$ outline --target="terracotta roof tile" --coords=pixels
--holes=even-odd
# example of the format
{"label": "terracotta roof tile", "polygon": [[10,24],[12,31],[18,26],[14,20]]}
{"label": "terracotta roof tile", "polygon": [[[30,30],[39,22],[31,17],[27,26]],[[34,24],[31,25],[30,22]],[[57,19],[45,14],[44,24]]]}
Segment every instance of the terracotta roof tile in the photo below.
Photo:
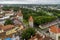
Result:
{"label": "terracotta roof tile", "polygon": [[4,31],[12,29],[14,26],[15,25],[7,25],[0,28],[4,30]]}
{"label": "terracotta roof tile", "polygon": [[0,29],[3,27],[5,26],[2,24],[0,24]]}
{"label": "terracotta roof tile", "polygon": [[29,21],[33,21],[32,15],[31,17],[30,15]]}
{"label": "terracotta roof tile", "polygon": [[44,38],[38,34],[36,34],[36,35],[29,39],[30,40],[36,40],[34,39],[39,40],[51,40],[49,39],[54,40],[51,38],[52,37],[46,36]]}
{"label": "terracotta roof tile", "polygon": [[58,28],[54,25],[50,26],[50,31],[54,33],[60,33],[60,28]]}

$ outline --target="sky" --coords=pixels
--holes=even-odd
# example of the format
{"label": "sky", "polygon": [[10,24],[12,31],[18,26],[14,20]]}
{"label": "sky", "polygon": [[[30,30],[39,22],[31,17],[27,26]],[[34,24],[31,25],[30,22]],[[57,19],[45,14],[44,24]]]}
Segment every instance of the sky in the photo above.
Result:
{"label": "sky", "polygon": [[0,4],[60,4],[60,0],[0,0]]}

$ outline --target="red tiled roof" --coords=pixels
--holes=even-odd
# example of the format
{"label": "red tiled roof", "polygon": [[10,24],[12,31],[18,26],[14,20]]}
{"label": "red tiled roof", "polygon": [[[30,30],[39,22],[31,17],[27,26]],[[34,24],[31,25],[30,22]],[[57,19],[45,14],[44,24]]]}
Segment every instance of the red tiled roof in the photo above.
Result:
{"label": "red tiled roof", "polygon": [[38,34],[36,34],[36,35],[29,39],[30,40],[35,40],[37,37],[37,40],[51,40],[49,39],[53,40],[51,37],[47,36],[46,35],[43,39],[43,36],[41,36]]}
{"label": "red tiled roof", "polygon": [[31,16],[30,15],[29,21],[33,21],[33,17]]}
{"label": "red tiled roof", "polygon": [[0,29],[5,26],[1,24],[0,25]]}
{"label": "red tiled roof", "polygon": [[58,28],[54,25],[50,26],[50,31],[54,33],[60,33],[60,28]]}
{"label": "red tiled roof", "polygon": [[7,25],[0,28],[4,30],[4,31],[12,29],[14,26],[15,25]]}

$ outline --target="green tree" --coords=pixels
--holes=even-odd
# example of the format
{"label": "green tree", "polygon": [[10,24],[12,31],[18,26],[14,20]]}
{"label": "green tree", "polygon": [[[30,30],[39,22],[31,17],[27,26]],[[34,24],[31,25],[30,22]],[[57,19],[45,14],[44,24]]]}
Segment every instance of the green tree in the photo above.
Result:
{"label": "green tree", "polygon": [[19,11],[20,8],[18,7],[13,7],[13,9],[15,12]]}
{"label": "green tree", "polygon": [[4,24],[4,25],[13,24],[13,21],[9,19],[7,19]]}
{"label": "green tree", "polygon": [[35,35],[36,32],[34,28],[28,28],[22,32],[22,39],[24,39],[28,40],[31,36]]}
{"label": "green tree", "polygon": [[60,14],[59,14],[57,16],[60,20]]}
{"label": "green tree", "polygon": [[1,8],[6,11],[9,10],[11,9],[9,8],[13,8],[9,6],[5,6]]}
{"label": "green tree", "polygon": [[57,19],[55,16],[37,16],[39,17],[35,17],[34,20],[34,24],[40,26],[38,25],[42,24],[53,21]]}

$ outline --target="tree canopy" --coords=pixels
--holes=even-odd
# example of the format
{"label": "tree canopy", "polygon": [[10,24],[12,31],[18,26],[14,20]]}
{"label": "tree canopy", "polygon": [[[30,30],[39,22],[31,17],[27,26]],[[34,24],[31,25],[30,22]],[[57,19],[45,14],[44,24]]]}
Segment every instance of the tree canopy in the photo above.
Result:
{"label": "tree canopy", "polygon": [[13,24],[13,21],[9,19],[7,19],[4,24],[5,25]]}
{"label": "tree canopy", "polygon": [[28,28],[22,32],[22,39],[24,39],[28,40],[31,36],[35,35],[36,32],[34,28],[29,28],[31,27]]}

